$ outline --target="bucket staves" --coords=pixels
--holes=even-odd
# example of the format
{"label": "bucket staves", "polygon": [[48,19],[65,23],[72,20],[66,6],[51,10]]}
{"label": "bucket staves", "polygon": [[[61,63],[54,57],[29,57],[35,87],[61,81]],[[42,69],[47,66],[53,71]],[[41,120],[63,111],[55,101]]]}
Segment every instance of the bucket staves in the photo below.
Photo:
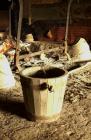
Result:
{"label": "bucket staves", "polygon": [[36,75],[37,72],[41,71],[41,67],[32,67],[24,70],[20,72],[21,81],[23,92],[25,106],[28,114],[28,117],[31,121],[31,119],[36,120],[42,120],[45,122],[49,122],[57,120],[60,117],[60,113],[62,109],[62,107],[64,96],[67,80],[68,75],[66,71],[62,69],[58,68],[51,67],[46,70],[46,73],[48,73],[46,77],[42,77],[41,73],[40,75]]}

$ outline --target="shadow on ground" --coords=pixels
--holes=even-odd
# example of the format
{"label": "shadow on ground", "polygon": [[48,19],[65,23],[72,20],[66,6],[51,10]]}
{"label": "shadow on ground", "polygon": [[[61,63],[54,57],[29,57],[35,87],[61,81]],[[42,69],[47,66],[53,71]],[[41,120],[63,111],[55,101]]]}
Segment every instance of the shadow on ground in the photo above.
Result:
{"label": "shadow on ground", "polygon": [[26,118],[26,112],[25,108],[24,103],[23,101],[18,99],[19,98],[13,98],[8,95],[5,95],[0,93],[0,111],[13,114],[16,115],[20,116],[18,117]]}

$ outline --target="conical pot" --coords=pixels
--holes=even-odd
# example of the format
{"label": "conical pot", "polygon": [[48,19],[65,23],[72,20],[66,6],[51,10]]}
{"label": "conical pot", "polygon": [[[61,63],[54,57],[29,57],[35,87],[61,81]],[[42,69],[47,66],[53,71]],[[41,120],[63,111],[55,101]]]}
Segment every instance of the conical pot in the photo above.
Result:
{"label": "conical pot", "polygon": [[82,61],[87,60],[91,60],[91,53],[90,48],[87,42],[84,38],[80,38],[77,42],[70,47],[69,52],[70,55],[73,60],[84,60]]}

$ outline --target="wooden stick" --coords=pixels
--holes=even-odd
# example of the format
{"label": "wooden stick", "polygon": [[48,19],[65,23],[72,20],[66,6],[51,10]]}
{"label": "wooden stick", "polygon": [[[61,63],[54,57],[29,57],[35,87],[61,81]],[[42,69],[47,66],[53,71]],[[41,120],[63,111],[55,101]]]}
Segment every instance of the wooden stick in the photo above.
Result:
{"label": "wooden stick", "polygon": [[91,61],[91,59],[86,60],[88,59],[84,60],[73,60],[72,62],[76,63],[80,63],[89,62]]}
{"label": "wooden stick", "polygon": [[19,67],[19,49],[20,45],[19,45],[21,33],[22,20],[23,14],[23,0],[19,0],[20,10],[19,11],[19,15],[18,28],[17,36],[16,49],[16,66],[19,70],[20,65]]}
{"label": "wooden stick", "polygon": [[37,55],[40,55],[42,53],[47,53],[55,51],[59,51],[61,49],[58,47],[54,48],[45,50],[43,50],[29,54],[21,55],[19,58],[20,60],[26,57],[33,57]]}

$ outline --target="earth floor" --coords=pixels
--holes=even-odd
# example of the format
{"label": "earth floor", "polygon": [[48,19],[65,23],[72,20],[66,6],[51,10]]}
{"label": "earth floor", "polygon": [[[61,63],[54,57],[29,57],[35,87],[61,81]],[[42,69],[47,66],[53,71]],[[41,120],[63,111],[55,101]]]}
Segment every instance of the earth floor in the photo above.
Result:
{"label": "earth floor", "polygon": [[35,122],[27,120],[26,115],[23,98],[22,91],[19,79],[18,77],[14,77],[16,78],[16,86],[14,89],[7,91],[1,91],[0,94],[0,140],[91,140],[91,63],[89,62],[85,67],[77,71],[70,73],[68,79],[64,100],[63,107],[61,112],[60,117],[58,120],[51,123],[45,123],[38,121]]}

